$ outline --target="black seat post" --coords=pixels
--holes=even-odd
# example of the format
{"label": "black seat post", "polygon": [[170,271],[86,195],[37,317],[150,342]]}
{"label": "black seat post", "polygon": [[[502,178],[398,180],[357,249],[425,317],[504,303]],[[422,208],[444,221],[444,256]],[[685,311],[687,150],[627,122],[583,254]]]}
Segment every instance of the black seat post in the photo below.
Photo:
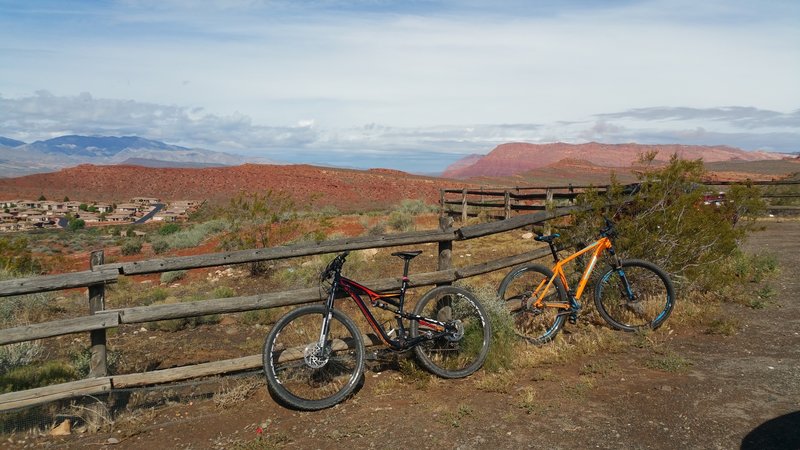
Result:
{"label": "black seat post", "polygon": [[554,260],[556,263],[560,261],[559,260],[557,253],[557,249],[555,244],[551,239],[548,243],[550,247]]}
{"label": "black seat post", "polygon": [[405,282],[406,280],[409,272],[410,260],[409,258],[404,258],[404,267],[403,276]]}

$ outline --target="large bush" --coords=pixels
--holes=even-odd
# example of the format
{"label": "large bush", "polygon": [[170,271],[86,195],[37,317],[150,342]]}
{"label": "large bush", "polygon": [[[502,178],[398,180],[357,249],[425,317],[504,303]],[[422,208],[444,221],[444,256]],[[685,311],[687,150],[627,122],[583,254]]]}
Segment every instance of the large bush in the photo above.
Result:
{"label": "large bush", "polygon": [[[667,270],[679,286],[715,290],[726,283],[725,272],[732,258],[739,253],[739,243],[752,228],[753,219],[763,208],[757,189],[746,186],[734,186],[728,191],[726,203],[718,207],[703,205],[704,186],[700,183],[705,172],[701,160],[683,160],[673,156],[667,167],[650,167],[639,174],[639,190],[633,194],[614,181],[607,196],[591,194],[581,200],[595,207],[595,211],[579,215],[576,228],[571,234],[576,241],[589,242],[596,237],[602,222],[602,215],[613,217],[618,233],[615,243],[623,257],[648,259]],[[648,155],[642,162],[651,164],[654,155]]]}

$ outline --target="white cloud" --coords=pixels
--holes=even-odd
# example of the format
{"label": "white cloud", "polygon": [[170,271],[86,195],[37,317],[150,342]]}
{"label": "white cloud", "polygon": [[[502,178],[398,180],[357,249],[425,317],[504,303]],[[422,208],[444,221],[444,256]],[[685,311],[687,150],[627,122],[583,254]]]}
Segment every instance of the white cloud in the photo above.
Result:
{"label": "white cloud", "polygon": [[0,70],[0,134],[27,140],[68,133],[95,134],[136,134],[177,144],[243,152],[336,149],[352,151],[485,153],[498,143],[513,140],[534,142],[600,140],[716,139],[733,146],[787,148],[788,137],[796,136],[800,96],[800,3],[789,1],[712,0],[700,3],[686,0],[529,2],[437,1],[407,2],[341,1],[212,1],[200,8],[189,0],[131,0],[66,11],[60,3],[43,1],[33,9],[25,3],[0,5],[0,60],[14,61]]}

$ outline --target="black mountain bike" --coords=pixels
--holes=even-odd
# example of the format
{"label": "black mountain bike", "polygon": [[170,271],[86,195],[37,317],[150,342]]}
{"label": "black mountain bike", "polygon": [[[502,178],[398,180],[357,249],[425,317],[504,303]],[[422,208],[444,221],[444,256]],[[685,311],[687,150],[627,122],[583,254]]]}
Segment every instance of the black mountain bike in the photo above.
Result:
{"label": "black mountain bike", "polygon": [[[364,338],[352,319],[333,305],[342,290],[350,296],[382,343],[395,352],[413,349],[420,364],[429,371],[443,378],[461,378],[472,374],[482,366],[489,350],[491,331],[487,313],[474,295],[463,289],[451,286],[436,287],[421,297],[410,314],[404,307],[410,261],[422,251],[392,253],[404,261],[404,270],[400,292],[378,293],[340,274],[348,252],[341,253],[332,260],[321,275],[321,282],[331,282],[325,304],[301,307],[290,312],[277,321],[266,338],[263,351],[264,368],[270,393],[281,403],[300,410],[317,410],[335,405],[352,393],[363,376],[365,355]],[[362,295],[368,296],[371,306],[392,312],[397,325],[388,331],[372,314]]]}

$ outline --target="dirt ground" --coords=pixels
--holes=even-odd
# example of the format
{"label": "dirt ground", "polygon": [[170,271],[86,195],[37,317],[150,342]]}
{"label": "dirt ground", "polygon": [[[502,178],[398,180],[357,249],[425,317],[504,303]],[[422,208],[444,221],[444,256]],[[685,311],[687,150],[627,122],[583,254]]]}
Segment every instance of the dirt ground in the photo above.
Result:
{"label": "dirt ground", "polygon": [[[269,398],[262,378],[255,378],[243,389],[248,399],[219,406],[210,398],[168,405],[140,414],[135,423],[119,424],[113,432],[18,438],[0,443],[0,447],[153,449],[158,448],[384,448],[388,447],[443,448],[537,448],[560,449],[609,448],[800,449],[800,225],[800,221],[766,222],[766,230],[752,235],[746,246],[749,252],[769,252],[777,258],[781,273],[770,283],[774,291],[766,308],[755,309],[736,304],[722,304],[721,318],[737,328],[732,335],[704,333],[702,327],[665,327],[650,336],[676,366],[657,367],[652,364],[653,352],[648,346],[626,345],[614,352],[596,352],[584,357],[512,372],[503,383],[487,383],[492,375],[480,373],[464,380],[416,381],[396,370],[367,371],[364,387],[344,403],[320,412],[303,413],[284,409]],[[638,337],[625,334],[619,338],[632,345]]]}

